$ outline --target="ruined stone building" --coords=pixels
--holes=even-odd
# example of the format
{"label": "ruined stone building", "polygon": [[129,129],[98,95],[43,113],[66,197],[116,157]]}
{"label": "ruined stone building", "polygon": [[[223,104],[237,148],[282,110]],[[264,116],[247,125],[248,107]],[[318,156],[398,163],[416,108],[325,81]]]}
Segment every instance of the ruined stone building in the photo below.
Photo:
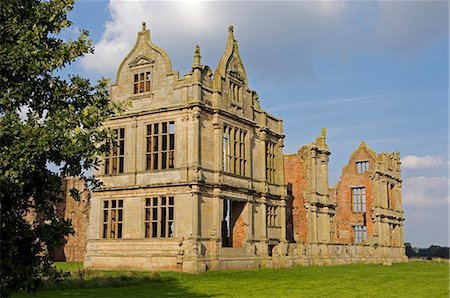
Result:
{"label": "ruined stone building", "polygon": [[297,154],[285,155],[285,174],[288,191],[288,203],[287,220],[288,238],[302,255],[301,264],[333,264],[363,262],[375,262],[382,263],[401,262],[406,260],[403,242],[403,214],[401,202],[400,153],[384,153],[378,154],[369,148],[364,142],[353,152],[347,165],[343,167],[341,178],[336,187],[328,187],[328,163],[330,152],[325,141],[325,129],[322,134],[311,144],[302,147]]}
{"label": "ruined stone building", "polygon": [[363,141],[351,156],[349,162],[343,169],[340,181],[332,191],[333,200],[340,207],[335,219],[337,235],[336,243],[366,243],[381,246],[398,247],[403,245],[403,215],[401,197],[400,157],[398,152],[389,154],[385,153],[378,154],[369,148]]}
{"label": "ruined stone building", "polygon": [[237,43],[230,25],[224,54],[214,72],[201,62],[200,48],[195,46],[191,71],[181,77],[172,67],[169,56],[152,42],[144,23],[134,47],[121,63],[110,93],[111,100],[130,103],[126,112],[107,121],[104,126],[116,132],[117,143],[108,155],[102,159],[102,166],[94,173],[103,183],[102,187],[94,189],[90,201],[84,266],[101,269],[121,268],[199,272],[209,269],[283,267],[297,265],[405,261],[402,239],[401,181],[398,155],[376,154],[364,145],[354,152],[336,189],[328,186],[328,161],[330,153],[325,138],[325,131],[312,143],[301,148],[297,154],[283,156],[283,121],[261,109],[257,93],[249,88],[246,72],[240,57]]}

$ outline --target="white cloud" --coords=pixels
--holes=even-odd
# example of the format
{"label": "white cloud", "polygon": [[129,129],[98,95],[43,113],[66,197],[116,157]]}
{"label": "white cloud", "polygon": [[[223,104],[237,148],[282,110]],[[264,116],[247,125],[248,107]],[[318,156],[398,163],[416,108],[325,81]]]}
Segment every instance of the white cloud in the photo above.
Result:
{"label": "white cloud", "polygon": [[406,156],[401,159],[402,167],[404,169],[409,169],[414,170],[423,169],[438,168],[447,165],[444,158],[439,157],[425,156],[421,156],[410,155]]}
{"label": "white cloud", "polygon": [[448,206],[450,203],[449,189],[450,185],[450,179],[447,177],[413,177],[403,181],[403,204],[418,207],[425,207]]}
{"label": "white cloud", "polygon": [[[272,2],[218,2],[196,1],[177,2],[131,1],[110,0],[109,7],[111,20],[106,21],[104,31],[100,41],[95,46],[95,54],[86,56],[81,63],[86,70],[109,76],[113,76],[123,58],[133,46],[142,21],[146,21],[154,42],[167,51],[173,62],[174,70],[186,71],[192,63],[193,48],[196,43],[200,44],[204,63],[215,68],[224,50],[228,24],[235,24],[235,33],[240,43],[241,55],[246,65],[252,65],[254,74],[262,77],[250,78],[260,81],[266,79],[274,82],[274,76],[278,76],[281,83],[300,77],[312,79],[316,77],[314,66],[316,62],[330,57],[333,61],[346,60],[361,53],[380,50],[405,55],[417,52],[442,36],[447,36],[447,2],[413,2],[391,3],[391,1],[371,2],[309,1],[276,3]],[[272,66],[284,71],[266,73]]]}

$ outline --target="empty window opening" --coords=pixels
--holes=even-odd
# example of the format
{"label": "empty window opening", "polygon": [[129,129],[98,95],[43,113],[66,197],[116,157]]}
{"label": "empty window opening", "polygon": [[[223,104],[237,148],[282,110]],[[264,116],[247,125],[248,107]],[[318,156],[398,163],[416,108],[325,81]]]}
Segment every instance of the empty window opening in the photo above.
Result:
{"label": "empty window opening", "polygon": [[367,226],[353,226],[354,234],[354,242],[355,244],[364,242],[367,238]]}
{"label": "empty window opening", "polygon": [[246,155],[246,132],[242,129],[238,128],[234,128],[228,125],[224,125],[223,138],[223,170],[229,173],[246,176],[246,166],[247,162]]}
{"label": "empty window opening", "polygon": [[266,212],[267,220],[267,227],[278,227],[277,220],[277,209],[279,209],[275,206],[267,206]]}
{"label": "empty window opening", "polygon": [[388,183],[387,184],[387,208],[394,208],[394,184]]}
{"label": "empty window opening", "polygon": [[266,178],[269,183],[275,183],[275,172],[276,174],[275,165],[275,144],[270,142],[266,142]]}
{"label": "empty window opening", "polygon": [[164,196],[160,197],[147,198],[145,201],[145,238],[168,238],[174,236],[174,197],[167,197]]}
{"label": "empty window opening", "polygon": [[174,168],[175,148],[175,125],[173,121],[168,122],[156,123],[147,125],[146,145],[146,169],[152,171],[150,170],[154,170],[167,169]]}
{"label": "empty window opening", "polygon": [[122,238],[123,216],[123,200],[121,199],[117,200],[103,200],[103,227],[102,238]]}
{"label": "empty window opening", "polygon": [[361,174],[369,170],[369,162],[367,161],[360,161],[356,162],[357,173],[360,174]]}
{"label": "empty window opening", "polygon": [[113,131],[116,136],[116,143],[112,145],[112,147],[109,153],[105,158],[105,174],[115,174],[124,172],[124,159],[125,153],[124,155],[125,145],[125,131],[124,127],[119,129],[114,129]]}
{"label": "empty window opening", "polygon": [[365,187],[356,187],[352,189],[353,208],[353,212],[358,213],[365,213],[366,211],[366,196]]}
{"label": "empty window opening", "polygon": [[149,92],[150,90],[151,76],[150,72],[142,72],[144,73],[134,74],[134,94],[144,93],[145,92]]}
{"label": "empty window opening", "polygon": [[238,102],[238,103],[242,101],[241,97],[242,87],[237,84],[233,82],[230,82],[229,87],[229,96],[231,101]]}

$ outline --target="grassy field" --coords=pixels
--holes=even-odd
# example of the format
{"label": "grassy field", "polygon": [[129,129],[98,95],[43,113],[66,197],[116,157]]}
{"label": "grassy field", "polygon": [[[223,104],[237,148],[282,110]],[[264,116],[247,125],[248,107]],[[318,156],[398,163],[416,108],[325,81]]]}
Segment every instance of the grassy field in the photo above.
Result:
{"label": "grassy field", "polygon": [[[425,262],[412,262],[403,264],[395,264],[391,266],[373,265],[353,265],[326,267],[300,267],[284,269],[275,269],[212,271],[197,275],[169,272],[98,271],[82,271],[80,263],[61,263],[57,264],[59,268],[71,271],[71,277],[61,285],[48,284],[35,295],[39,297],[64,297],[68,296],[87,297],[213,297],[221,296],[226,297],[449,297],[449,263]],[[33,294],[19,293],[13,297],[27,297]]]}

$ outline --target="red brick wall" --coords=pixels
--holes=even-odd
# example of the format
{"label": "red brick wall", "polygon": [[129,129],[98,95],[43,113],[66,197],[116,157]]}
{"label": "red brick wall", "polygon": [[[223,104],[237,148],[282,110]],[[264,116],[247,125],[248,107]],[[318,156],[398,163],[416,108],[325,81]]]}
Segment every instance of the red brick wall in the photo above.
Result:
{"label": "red brick wall", "polygon": [[[373,224],[371,220],[372,214],[373,199],[372,190],[372,183],[370,175],[374,168],[374,159],[365,148],[360,147],[352,155],[347,166],[343,171],[340,182],[338,183],[335,195],[333,195],[337,205],[335,218],[336,226],[336,243],[354,243],[354,238],[352,226],[356,224],[363,224],[364,220],[362,213],[354,213],[353,211],[352,192],[351,187],[365,187],[366,197],[366,222],[368,238],[373,235]],[[368,159],[369,163],[369,170],[361,174],[357,174],[356,161],[363,161]],[[347,234],[348,238],[344,238],[345,234]]]}
{"label": "red brick wall", "polygon": [[[64,255],[67,262],[83,262],[86,248],[86,232],[88,220],[89,198],[89,193],[84,180],[80,180],[77,178],[68,178],[65,179],[63,188],[65,191],[66,196],[64,212],[64,219],[71,219],[75,234],[66,237],[67,242],[64,248]],[[74,188],[79,190],[81,194],[79,201],[75,201],[70,195],[69,189]]]}
{"label": "red brick wall", "polygon": [[308,229],[306,213],[306,209],[304,206],[304,198],[302,192],[306,190],[307,184],[306,175],[302,159],[301,158],[301,150],[296,154],[285,155],[284,158],[285,183],[287,184],[290,204],[292,204],[292,211],[291,215],[292,225],[291,231],[288,230],[288,237],[290,233],[294,236],[296,241],[307,242],[308,235],[307,234]]}
{"label": "red brick wall", "polygon": [[232,247],[238,248],[243,247],[245,237],[246,229],[244,222],[243,216],[243,211],[245,207],[245,203],[239,202],[232,202],[231,216],[232,230]]}

